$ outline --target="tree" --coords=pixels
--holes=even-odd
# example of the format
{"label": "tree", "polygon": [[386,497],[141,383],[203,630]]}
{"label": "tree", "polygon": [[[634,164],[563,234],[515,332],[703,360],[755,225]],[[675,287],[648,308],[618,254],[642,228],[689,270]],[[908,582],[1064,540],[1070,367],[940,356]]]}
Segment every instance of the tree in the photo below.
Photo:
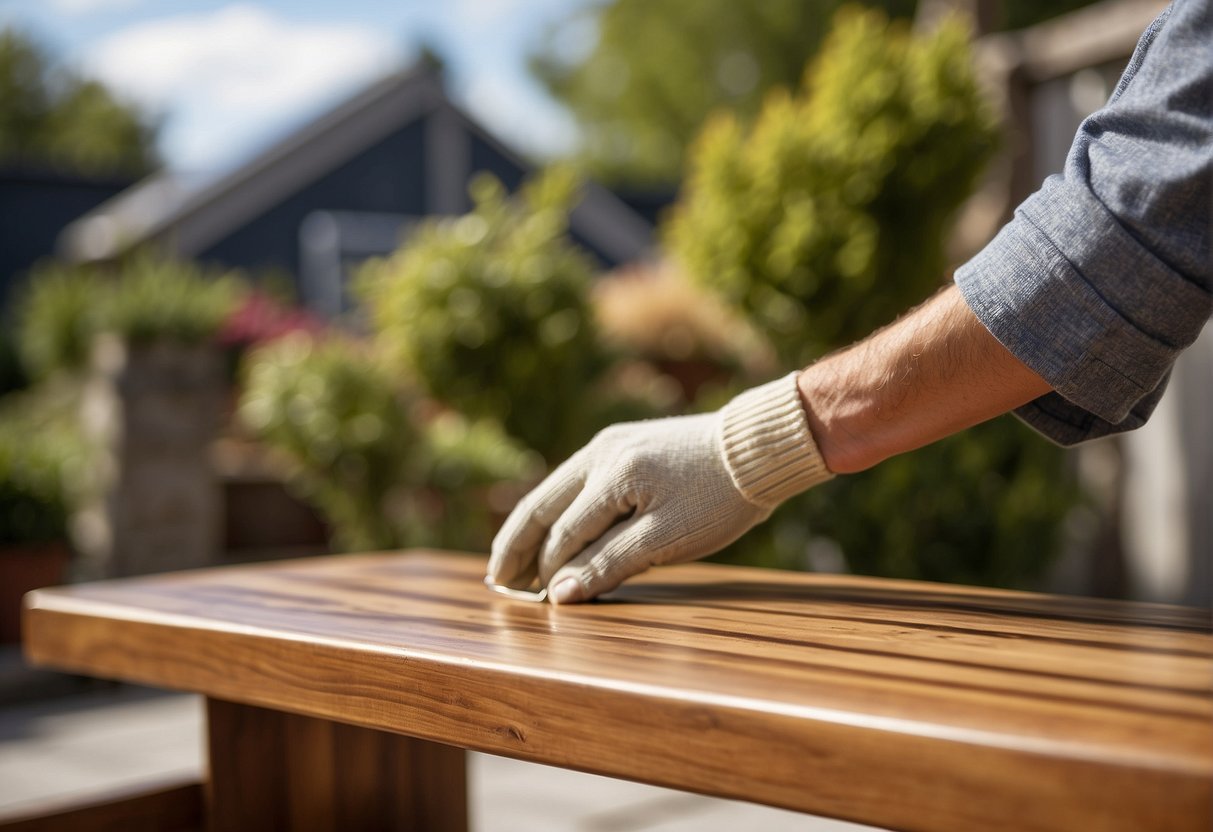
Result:
{"label": "tree", "polygon": [[[746,118],[756,113],[766,92],[776,86],[794,86],[817,48],[839,0],[765,0],[756,3],[727,0],[616,0],[558,25],[532,59],[532,71],[576,117],[582,132],[581,156],[590,173],[612,184],[671,183],[679,178],[684,151],[712,110],[724,107]],[[577,27],[589,25],[598,32],[590,53],[570,59],[565,53]],[[889,0],[879,5],[900,16],[913,12],[914,0]]]}
{"label": "tree", "polygon": [[100,83],[54,65],[47,51],[30,38],[10,29],[0,32],[0,162],[12,164],[40,164],[87,174],[144,174],[158,165],[154,145],[156,128],[148,118],[120,100]]}

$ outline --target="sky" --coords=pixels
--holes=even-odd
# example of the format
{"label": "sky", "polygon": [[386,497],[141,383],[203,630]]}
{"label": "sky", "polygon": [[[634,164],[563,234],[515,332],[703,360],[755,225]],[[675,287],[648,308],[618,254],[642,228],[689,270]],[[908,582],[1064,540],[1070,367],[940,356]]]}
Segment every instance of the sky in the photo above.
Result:
{"label": "sky", "polygon": [[[188,175],[215,174],[231,168],[389,71],[409,66],[425,43],[446,62],[449,92],[456,101],[515,149],[536,157],[561,155],[576,145],[575,123],[526,72],[527,56],[544,42],[554,24],[574,20],[595,0],[342,0],[336,3],[311,0],[0,0],[0,26],[15,26],[43,44],[64,64],[99,80],[161,121],[160,151],[170,169]],[[583,21],[560,27],[561,53],[574,56],[593,47],[593,26]]]}

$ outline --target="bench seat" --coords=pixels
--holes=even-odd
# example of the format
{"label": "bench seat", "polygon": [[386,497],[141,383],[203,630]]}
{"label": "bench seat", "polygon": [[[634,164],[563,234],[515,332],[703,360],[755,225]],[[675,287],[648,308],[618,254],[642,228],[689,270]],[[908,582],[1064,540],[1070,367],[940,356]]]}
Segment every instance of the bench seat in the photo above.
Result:
{"label": "bench seat", "polygon": [[[847,576],[798,574],[705,564],[653,569],[597,603],[564,607],[513,600],[491,593],[480,583],[486,562],[475,556],[412,550],[230,567],[35,591],[28,597],[24,623],[27,657],[40,666],[204,694],[210,701],[213,802],[227,791],[249,801],[249,773],[267,735],[302,738],[292,749],[326,750],[342,769],[340,748],[381,732],[425,741],[409,753],[386,744],[345,759],[383,760],[429,748],[394,776],[418,782],[417,803],[447,788],[446,803],[462,800],[461,751],[469,749],[902,830],[926,831],[1207,832],[1213,813],[1213,638],[1208,611]],[[315,773],[297,773],[277,790],[316,793],[356,787],[365,781],[353,769],[311,788]],[[427,816],[426,829],[466,825],[457,811]]]}

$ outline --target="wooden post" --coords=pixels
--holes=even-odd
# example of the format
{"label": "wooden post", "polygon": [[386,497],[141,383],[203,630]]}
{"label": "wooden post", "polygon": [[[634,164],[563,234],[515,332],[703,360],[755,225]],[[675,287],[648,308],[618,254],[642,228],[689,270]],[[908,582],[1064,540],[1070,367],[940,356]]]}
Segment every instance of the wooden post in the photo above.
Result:
{"label": "wooden post", "polygon": [[254,829],[288,829],[304,832],[328,830],[433,830],[437,832],[466,832],[468,825],[464,750],[385,732],[208,698],[207,707],[210,768],[207,796],[211,832]]}

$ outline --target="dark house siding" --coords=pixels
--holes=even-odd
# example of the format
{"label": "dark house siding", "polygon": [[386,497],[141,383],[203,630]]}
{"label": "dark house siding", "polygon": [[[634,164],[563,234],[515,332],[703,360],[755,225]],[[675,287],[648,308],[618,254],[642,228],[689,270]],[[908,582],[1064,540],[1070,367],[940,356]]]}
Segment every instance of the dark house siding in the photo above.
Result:
{"label": "dark house siding", "polygon": [[[420,216],[432,214],[427,199],[425,129],[425,118],[409,124],[337,168],[304,186],[259,216],[243,224],[238,230],[207,247],[198,256],[203,261],[256,271],[271,270],[290,273],[298,286],[302,270],[299,235],[301,225],[312,212],[366,212]],[[476,134],[469,136],[469,176],[484,171],[492,173],[512,192],[525,179],[525,169]],[[602,263],[614,265],[611,259],[574,233],[574,239]]]}
{"label": "dark house siding", "polygon": [[469,169],[472,175],[484,171],[491,172],[501,181],[508,191],[513,191],[519,187],[525,176],[525,170],[498,151],[478,136],[472,134],[470,144],[470,164]]}
{"label": "dark house siding", "polygon": [[[478,172],[487,171],[497,176],[509,192],[513,192],[521,185],[525,178],[527,172],[520,167],[478,136],[473,136],[471,143],[471,164],[470,169],[473,175]],[[570,230],[570,237],[582,248],[591,254],[598,264],[610,266],[618,265],[576,232]]]}
{"label": "dark house siding", "polygon": [[0,171],[0,309],[4,306],[14,285],[35,262],[54,254],[58,234],[71,222],[131,185],[131,179],[96,179],[42,170],[4,169]]}
{"label": "dark house siding", "polygon": [[[206,263],[292,278],[301,301],[321,314],[339,316],[349,310],[348,282],[365,258],[389,254],[422,218],[467,210],[469,178],[482,171],[494,174],[512,193],[530,172],[530,165],[507,150],[446,99],[439,83],[427,74],[407,73],[386,79],[206,188],[188,194],[160,188],[173,182],[149,181],[73,225],[60,237],[71,256],[83,260],[116,258],[124,248],[152,241],[171,252]],[[651,225],[608,192],[591,186],[572,216],[572,237],[604,266],[612,267],[644,255],[651,242]],[[109,241],[86,238],[87,223],[106,214],[118,232]]]}
{"label": "dark house siding", "polygon": [[[489,171],[498,177],[509,192],[513,192],[522,184],[528,172],[478,136],[473,135],[471,142],[471,161],[470,170],[472,174],[482,171]],[[577,245],[589,253],[598,265],[609,269],[623,265],[617,258],[611,256],[574,229],[570,229],[569,235]]]}
{"label": "dark house siding", "polygon": [[404,127],[337,168],[309,183],[233,233],[211,245],[200,253],[200,260],[253,270],[270,269],[285,270],[298,278],[300,271],[299,228],[304,219],[314,211],[353,211],[417,215],[426,213],[424,122],[418,121]]}
{"label": "dark house siding", "polygon": [[669,186],[664,188],[638,189],[615,189],[616,195],[633,210],[655,227],[659,225],[678,197],[678,191],[676,186]]}

